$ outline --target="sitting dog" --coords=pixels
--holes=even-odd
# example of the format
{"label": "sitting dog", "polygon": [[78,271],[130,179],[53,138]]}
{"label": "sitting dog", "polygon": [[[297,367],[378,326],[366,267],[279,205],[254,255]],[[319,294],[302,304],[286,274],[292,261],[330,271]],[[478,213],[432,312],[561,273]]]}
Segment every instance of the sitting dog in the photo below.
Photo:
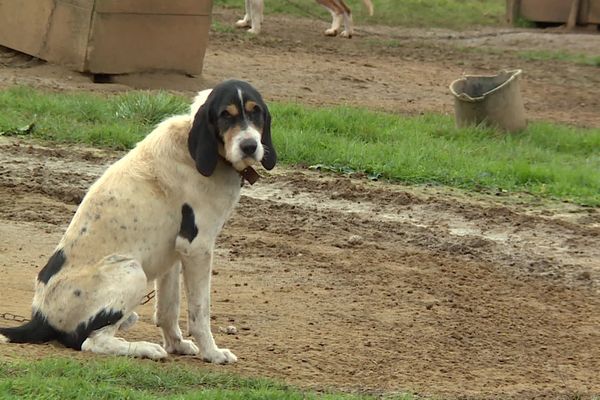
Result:
{"label": "sitting dog", "polygon": [[[0,342],[39,343],[56,340],[73,349],[108,354],[163,359],[170,353],[200,355],[205,361],[223,364],[235,362],[237,358],[230,350],[217,348],[210,327],[210,286],[213,252],[216,238],[240,196],[240,188],[244,178],[252,183],[259,177],[251,165],[260,162],[267,171],[276,165],[276,153],[271,140],[269,111],[259,92],[246,82],[231,80],[199,93],[188,114],[171,117],[162,122],[130,152],[111,166],[92,186],[84,198],[54,253],[37,277],[30,322],[15,328],[0,328]],[[117,330],[133,323],[137,318],[134,310],[144,296],[148,283],[154,281],[156,290],[155,322],[162,332],[163,346],[147,342],[128,342],[114,336]],[[183,275],[188,303],[188,329],[196,342],[183,339],[179,325],[180,271]]]}
{"label": "sitting dog", "polygon": [[[315,0],[320,4],[324,6],[332,14],[332,22],[331,27],[323,32],[328,36],[335,36],[339,33],[341,37],[351,38],[353,34],[353,24],[351,10],[343,0]],[[245,0],[245,14],[243,19],[237,21],[235,25],[240,28],[251,27],[248,32],[256,34],[260,33],[264,9],[264,0]],[[373,6],[371,0],[363,0],[364,3],[368,10],[370,15],[373,15]],[[342,20],[344,23],[344,30],[340,32]]]}

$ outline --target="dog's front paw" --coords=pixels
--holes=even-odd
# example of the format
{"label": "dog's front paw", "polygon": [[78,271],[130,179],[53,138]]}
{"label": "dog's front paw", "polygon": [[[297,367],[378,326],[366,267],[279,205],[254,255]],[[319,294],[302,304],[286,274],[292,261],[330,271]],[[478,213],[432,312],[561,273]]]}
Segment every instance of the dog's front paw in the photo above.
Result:
{"label": "dog's front paw", "polygon": [[191,355],[197,355],[199,352],[199,348],[190,340],[181,340],[174,343],[170,343],[165,346],[165,350],[170,354]]}
{"label": "dog's front paw", "polygon": [[337,29],[331,28],[324,30],[324,34],[327,36],[337,36],[338,32]]}
{"label": "dog's front paw", "polygon": [[340,37],[347,38],[349,39],[352,38],[352,34],[353,35],[351,31],[350,31],[345,30],[340,33]]}
{"label": "dog's front paw", "polygon": [[222,349],[216,348],[216,349],[203,356],[203,360],[209,362],[217,364],[229,364],[237,362],[237,357],[228,349]]}

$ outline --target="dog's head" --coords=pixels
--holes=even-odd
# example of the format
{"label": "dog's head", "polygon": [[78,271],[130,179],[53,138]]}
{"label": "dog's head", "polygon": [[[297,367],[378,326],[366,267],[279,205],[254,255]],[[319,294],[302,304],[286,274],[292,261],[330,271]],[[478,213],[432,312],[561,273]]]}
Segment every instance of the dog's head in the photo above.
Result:
{"label": "dog's head", "polygon": [[205,176],[209,176],[214,172],[220,155],[233,165],[236,170],[241,171],[254,163],[260,162],[266,170],[270,170],[276,165],[276,153],[271,141],[271,115],[259,92],[246,82],[237,80],[229,80],[219,84],[211,91],[203,105],[196,112],[188,140],[189,151],[196,164],[198,171]]}

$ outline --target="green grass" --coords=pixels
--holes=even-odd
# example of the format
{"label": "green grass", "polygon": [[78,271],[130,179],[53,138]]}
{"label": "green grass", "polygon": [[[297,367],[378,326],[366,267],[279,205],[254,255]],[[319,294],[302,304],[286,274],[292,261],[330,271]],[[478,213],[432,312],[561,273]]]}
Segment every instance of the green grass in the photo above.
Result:
{"label": "green grass", "polygon": [[183,99],[164,92],[150,92],[135,91],[108,98],[84,93],[71,93],[67,95],[58,93],[46,93],[26,87],[15,87],[0,92],[0,133],[9,134],[17,134],[28,131],[35,137],[65,142],[85,143],[122,149],[130,148],[148,133],[152,126],[167,116],[187,110],[188,106]]}
{"label": "green grass", "polygon": [[600,129],[581,129],[544,123],[533,123],[523,134],[509,135],[483,128],[455,129],[452,117],[429,115],[418,117],[402,117],[348,108],[309,109],[295,105],[274,105],[274,112],[277,117],[278,129],[287,133],[276,137],[277,146],[287,162],[303,164],[319,163],[344,169],[349,168],[369,174],[411,183],[434,183],[470,189],[485,188],[490,190],[521,191],[592,205],[600,205]]}
{"label": "green grass", "polygon": [[519,57],[526,60],[545,61],[556,61],[567,62],[584,65],[588,65],[598,67],[600,67],[600,55],[593,56],[582,54],[573,54],[564,52],[550,51],[527,51],[518,53]]}
{"label": "green grass", "polygon": [[224,24],[214,19],[213,18],[211,25],[211,29],[216,32],[221,33],[231,33],[235,32],[235,28],[232,25],[228,24]]}
{"label": "green grass", "polygon": [[[299,400],[303,399],[348,400],[369,399],[370,397],[344,394],[307,392],[263,379],[242,378],[231,374],[217,373],[179,363],[168,363],[148,362],[119,357],[115,358],[101,358],[85,361],[57,358],[50,358],[34,361],[0,361],[0,399],[48,399],[67,400],[92,399],[96,400],[107,399],[130,399],[134,400],[159,399],[275,399]],[[394,398],[400,400],[410,400],[415,398],[410,395],[402,395]]]}
{"label": "green grass", "polygon": [[[585,129],[540,122],[532,123],[523,133],[510,135],[483,128],[458,129],[450,116],[430,115],[411,117],[380,113],[342,106],[317,108],[292,104],[272,103],[270,107],[273,118],[273,139],[282,163],[295,165],[316,166],[338,171],[354,172],[414,184],[436,184],[488,192],[527,192],[538,196],[593,206],[600,206],[600,129]],[[188,109],[188,99],[160,92],[131,92],[127,94],[107,97],[82,93],[48,93],[23,86],[0,91],[0,132],[9,135],[23,135],[64,142],[76,142],[122,149],[131,147],[152,129],[153,124],[168,115]]]}
{"label": "green grass", "polygon": [[[375,12],[373,17],[369,16],[361,0],[345,0],[352,9],[356,22],[360,24],[382,24],[392,26],[417,27],[435,27],[440,28],[463,29],[475,26],[496,26],[504,23],[505,7],[505,0],[373,0]],[[318,16],[324,19],[329,20],[329,14],[323,7],[317,6],[314,0],[267,0],[265,6],[265,13],[280,13],[301,16]],[[216,0],[215,5],[238,9],[243,12],[244,2],[240,0]]]}

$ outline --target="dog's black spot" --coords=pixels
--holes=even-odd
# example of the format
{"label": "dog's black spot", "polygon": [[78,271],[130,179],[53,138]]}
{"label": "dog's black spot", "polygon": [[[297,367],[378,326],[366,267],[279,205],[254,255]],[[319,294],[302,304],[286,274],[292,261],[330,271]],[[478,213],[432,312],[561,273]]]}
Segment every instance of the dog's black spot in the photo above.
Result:
{"label": "dog's black spot", "polygon": [[180,236],[186,239],[191,243],[198,234],[198,229],[195,223],[195,217],[193,209],[186,203],[182,207],[182,217],[179,235]]}
{"label": "dog's black spot", "polygon": [[[17,343],[42,343],[56,339],[67,347],[80,350],[83,343],[89,336],[92,332],[107,326],[116,324],[123,316],[123,312],[107,309],[103,309],[87,321],[80,323],[73,332],[65,332],[50,325],[45,316],[39,311],[34,312],[30,321],[23,325],[18,327],[8,328],[0,328],[0,333],[8,338],[10,342]],[[57,323],[62,324],[63,320],[59,318]]]}
{"label": "dog's black spot", "polygon": [[[41,312],[37,311],[32,314],[30,321],[23,325],[12,328],[0,328],[0,334],[6,336],[11,343],[44,343],[55,339],[66,346],[76,350],[81,350],[81,346],[91,333],[106,326],[116,324],[123,316],[123,312],[107,309],[103,309],[87,321],[80,323],[73,332],[65,332],[52,326]],[[57,323],[62,323],[63,319],[59,319]]]}
{"label": "dog's black spot", "polygon": [[77,297],[80,297],[81,295],[81,290],[77,289],[72,293]]}
{"label": "dog's black spot", "polygon": [[43,314],[37,311],[33,313],[30,321],[18,327],[0,328],[0,333],[8,338],[11,343],[44,343],[54,339],[57,337],[57,331],[51,326],[49,324]]}
{"label": "dog's black spot", "polygon": [[121,225],[120,228],[120,229],[125,230],[127,230],[127,227],[125,225]]}
{"label": "dog's black spot", "polygon": [[94,217],[95,220],[99,220],[101,216],[99,215],[101,214],[95,214]]}
{"label": "dog's black spot", "polygon": [[59,249],[52,255],[47,263],[42,270],[38,273],[38,281],[47,284],[50,278],[58,272],[59,272],[66,260],[66,258],[62,249]]}
{"label": "dog's black spot", "polygon": [[80,235],[82,235],[87,232],[87,227],[83,227],[80,231]]}
{"label": "dog's black spot", "polygon": [[58,337],[56,339],[67,347],[72,348],[76,350],[80,350],[83,343],[89,336],[92,332],[107,326],[116,324],[123,316],[123,312],[113,310],[103,309],[87,321],[79,324],[74,332],[67,332],[57,331]]}

